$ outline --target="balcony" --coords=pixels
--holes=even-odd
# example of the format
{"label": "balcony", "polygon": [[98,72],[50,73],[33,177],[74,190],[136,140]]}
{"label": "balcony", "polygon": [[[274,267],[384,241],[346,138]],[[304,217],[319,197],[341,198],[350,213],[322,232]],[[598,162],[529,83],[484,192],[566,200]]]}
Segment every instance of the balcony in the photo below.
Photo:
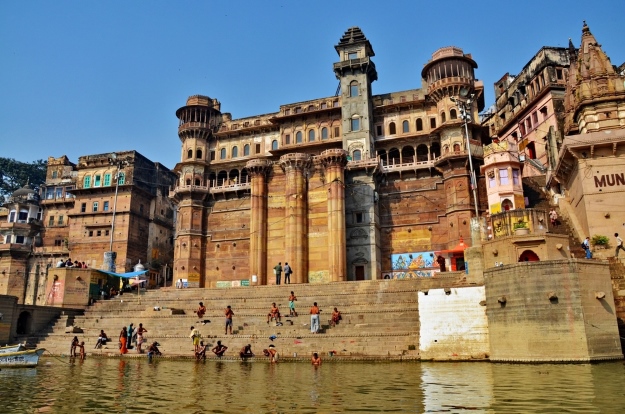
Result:
{"label": "balcony", "polygon": [[428,168],[432,168],[434,165],[434,160],[419,161],[415,160],[414,161],[401,163],[397,163],[388,164],[382,163],[381,171],[385,173],[399,171],[414,170]]}
{"label": "balcony", "polygon": [[187,185],[183,185],[177,184],[174,188],[169,190],[169,197],[173,197],[177,194],[190,193],[209,193],[209,185],[195,185],[191,184]]}
{"label": "balcony", "polygon": [[210,188],[210,194],[229,192],[234,192],[244,190],[251,190],[251,182],[236,183],[231,180],[226,180],[220,184],[222,185],[215,185]]}

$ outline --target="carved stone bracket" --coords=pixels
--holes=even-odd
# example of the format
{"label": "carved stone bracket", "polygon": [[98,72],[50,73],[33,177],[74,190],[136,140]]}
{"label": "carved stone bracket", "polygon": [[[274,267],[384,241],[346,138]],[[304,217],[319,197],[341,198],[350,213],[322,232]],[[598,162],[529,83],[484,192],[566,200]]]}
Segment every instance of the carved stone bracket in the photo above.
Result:
{"label": "carved stone bracket", "polygon": [[261,159],[253,159],[248,161],[245,167],[250,175],[250,176],[261,175],[265,175],[269,170],[272,164],[271,160]]}
{"label": "carved stone bracket", "polygon": [[312,157],[308,154],[298,153],[289,153],[281,156],[279,161],[280,165],[285,172],[293,169],[297,170],[304,171],[310,167],[312,161]]}
{"label": "carved stone bracket", "polygon": [[340,149],[329,149],[322,152],[318,157],[325,167],[331,166],[332,165],[336,165],[344,167],[347,165],[347,151]]}

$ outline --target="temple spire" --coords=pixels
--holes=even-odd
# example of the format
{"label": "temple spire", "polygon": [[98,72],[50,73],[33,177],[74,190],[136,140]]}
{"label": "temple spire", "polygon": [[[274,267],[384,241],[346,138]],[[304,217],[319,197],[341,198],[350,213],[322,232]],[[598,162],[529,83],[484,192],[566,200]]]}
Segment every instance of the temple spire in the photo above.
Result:
{"label": "temple spire", "polygon": [[[566,116],[564,130],[566,135],[590,132],[604,128],[603,115],[597,119],[597,108],[593,109],[597,104],[621,101],[625,99],[624,77],[617,74],[609,59],[590,30],[588,24],[584,20],[582,29],[581,46],[576,52],[572,43],[569,39],[570,67],[568,77],[565,99],[565,110]],[[595,114],[586,120],[583,112],[587,109]],[[617,113],[616,109],[609,111],[604,109],[600,112]],[[609,118],[612,114],[604,116]],[[579,123],[583,121],[583,126]]]}

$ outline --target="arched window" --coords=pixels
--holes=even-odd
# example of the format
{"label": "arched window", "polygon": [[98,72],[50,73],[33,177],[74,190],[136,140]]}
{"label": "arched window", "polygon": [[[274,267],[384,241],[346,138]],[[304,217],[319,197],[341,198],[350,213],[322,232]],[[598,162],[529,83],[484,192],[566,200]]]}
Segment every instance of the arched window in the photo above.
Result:
{"label": "arched window", "polygon": [[445,112],[441,112],[441,123],[445,123],[446,121],[446,114]]}
{"label": "arched window", "polygon": [[311,129],[311,130],[308,131],[308,140],[309,142],[313,142],[315,139],[315,131]]}
{"label": "arched window", "polygon": [[88,175],[84,177],[84,182],[83,187],[86,188],[90,188],[91,186],[91,176],[88,176]]}
{"label": "arched window", "polygon": [[389,125],[389,134],[392,135],[396,134],[396,127],[394,122],[391,122]]}
{"label": "arched window", "polygon": [[358,92],[359,86],[359,85],[357,81],[352,81],[350,84],[350,97],[356,97],[360,94]]}
{"label": "arched window", "polygon": [[246,156],[249,156],[250,154],[250,148],[249,144],[245,144],[244,147],[244,154],[242,155]]}
{"label": "arched window", "polygon": [[193,154],[193,150],[191,149],[189,149],[187,153],[187,157],[188,159],[192,158]]}
{"label": "arched window", "polygon": [[454,120],[457,119],[457,113],[455,109],[451,109],[450,112],[450,120]]}
{"label": "arched window", "polygon": [[444,154],[448,154],[449,152],[449,147],[450,146],[446,145],[444,147]]}
{"label": "arched window", "polygon": [[195,183],[196,186],[200,186],[200,179],[198,178],[196,178],[194,183]]}
{"label": "arched window", "polygon": [[461,148],[460,149],[460,145],[459,143],[455,143],[453,146],[453,151],[456,152],[460,152]]}
{"label": "arched window", "polygon": [[321,131],[321,139],[323,140],[327,140],[328,138],[328,129],[325,127],[323,127]]}
{"label": "arched window", "polygon": [[273,140],[271,146],[272,150],[277,150],[278,148],[278,142],[277,140]]}
{"label": "arched window", "polygon": [[202,149],[197,149],[196,152],[196,157],[197,159],[201,159],[203,154],[202,153]]}
{"label": "arched window", "polygon": [[419,117],[416,121],[416,130],[418,131],[422,131],[423,129],[423,120],[420,118]]}
{"label": "arched window", "polygon": [[360,130],[360,121],[359,117],[353,117],[351,120],[351,131],[356,131]]}
{"label": "arched window", "polygon": [[125,183],[125,174],[124,172],[120,172],[118,175],[118,184],[120,185],[124,185]]}
{"label": "arched window", "polygon": [[236,146],[235,145],[232,149],[232,158],[234,158],[238,157],[238,147]]}
{"label": "arched window", "polygon": [[296,143],[302,143],[302,132],[300,131],[299,130],[296,134]]}
{"label": "arched window", "polygon": [[406,120],[402,122],[402,129],[403,133],[408,133],[409,131],[409,124],[407,120]]}
{"label": "arched window", "polygon": [[186,185],[189,186],[191,185],[191,179],[186,179]]}
{"label": "arched window", "polygon": [[220,151],[220,159],[226,159],[226,149],[224,148],[223,147]]}
{"label": "arched window", "polygon": [[353,153],[353,157],[352,157],[354,161],[358,161],[361,160],[361,151],[359,150],[354,150]]}

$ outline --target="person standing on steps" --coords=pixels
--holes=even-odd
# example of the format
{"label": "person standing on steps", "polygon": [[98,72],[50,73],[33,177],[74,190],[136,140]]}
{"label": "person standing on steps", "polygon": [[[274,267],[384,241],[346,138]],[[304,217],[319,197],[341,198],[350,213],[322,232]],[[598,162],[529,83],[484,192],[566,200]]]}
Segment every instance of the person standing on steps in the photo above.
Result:
{"label": "person standing on steps", "polygon": [[134,332],[134,330],[133,323],[130,323],[127,329],[127,348],[130,349],[132,348],[132,339]]}
{"label": "person standing on steps", "polygon": [[292,269],[288,263],[289,262],[285,262],[284,271],[285,276],[284,280],[285,284],[291,284],[290,277],[293,272]]}
{"label": "person standing on steps", "polygon": [[298,316],[296,311],[295,310],[295,306],[294,302],[298,300],[297,299],[292,290],[288,299],[289,301],[290,316],[294,316],[296,317]]}
{"label": "person standing on steps", "polygon": [[120,354],[124,354],[128,353],[127,346],[127,342],[128,338],[127,333],[127,327],[126,329],[125,325],[120,333],[119,340],[119,344]]}
{"label": "person standing on steps", "polygon": [[274,273],[276,277],[276,285],[280,285],[281,279],[281,275],[283,268],[282,270],[281,262],[279,262],[274,268]]}
{"label": "person standing on steps", "polygon": [[136,331],[137,338],[136,341],[137,352],[142,354],[142,349],[141,349],[143,341],[144,341],[143,334],[148,331],[143,326],[140,322],[139,326]]}
{"label": "person standing on steps", "polygon": [[233,324],[232,317],[234,316],[234,312],[232,310],[230,305],[228,305],[224,312],[225,314],[225,333],[227,336],[228,332],[228,328],[230,328],[230,333],[232,336],[232,330]]}
{"label": "person standing on steps", "polygon": [[619,250],[624,250],[625,252],[625,249],[623,245],[623,239],[619,237],[619,233],[615,233],[616,242],[615,257],[617,257],[618,259]]}
{"label": "person standing on steps", "polygon": [[320,310],[318,306],[317,307],[317,302],[314,302],[314,303],[310,310],[311,320],[310,328],[312,334],[317,334],[319,330],[319,316]]}
{"label": "person standing on steps", "polygon": [[582,242],[582,246],[586,253],[586,259],[591,259],[592,257],[592,253],[590,249],[590,237],[586,237],[586,239]]}
{"label": "person standing on steps", "polygon": [[194,326],[191,326],[190,330],[191,332],[189,336],[192,340],[194,347],[194,353],[196,353],[199,351],[200,345],[201,334],[200,333]]}

